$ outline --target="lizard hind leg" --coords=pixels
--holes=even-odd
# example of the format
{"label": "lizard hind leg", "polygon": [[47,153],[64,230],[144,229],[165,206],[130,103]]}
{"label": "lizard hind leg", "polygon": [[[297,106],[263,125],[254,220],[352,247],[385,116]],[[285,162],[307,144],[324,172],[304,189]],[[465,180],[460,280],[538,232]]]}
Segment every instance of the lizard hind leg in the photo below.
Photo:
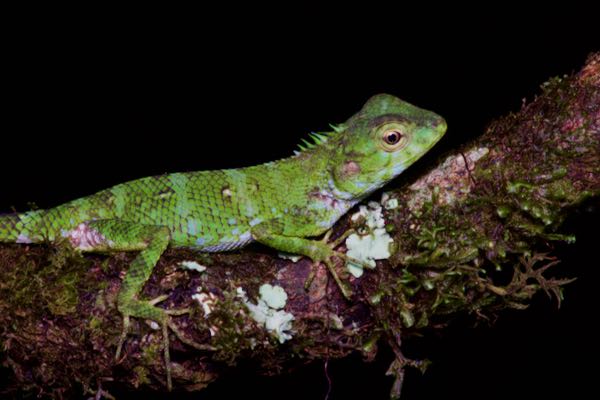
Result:
{"label": "lizard hind leg", "polygon": [[118,295],[117,306],[123,317],[123,328],[117,348],[115,359],[119,359],[129,330],[131,317],[147,319],[157,322],[162,328],[165,367],[167,378],[167,386],[170,391],[172,386],[168,332],[169,322],[169,314],[177,314],[155,306],[158,302],[164,300],[166,296],[162,296],[154,300],[142,300],[138,297],[145,283],[149,278],[157,262],[169,243],[170,237],[170,230],[165,227],[146,225],[118,220],[99,220],[83,223],[71,232],[69,238],[73,246],[83,251],[92,252],[139,251],[138,255],[131,263],[124,278]]}

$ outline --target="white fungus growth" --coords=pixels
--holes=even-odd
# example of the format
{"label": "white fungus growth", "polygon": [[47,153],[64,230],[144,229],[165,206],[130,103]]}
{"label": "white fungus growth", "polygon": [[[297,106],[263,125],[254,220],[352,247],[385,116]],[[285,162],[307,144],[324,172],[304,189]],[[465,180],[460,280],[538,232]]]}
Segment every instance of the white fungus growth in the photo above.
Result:
{"label": "white fungus growth", "polygon": [[[346,240],[346,246],[348,250],[346,255],[373,267],[376,266],[375,260],[387,259],[391,256],[389,246],[393,241],[384,228],[385,224],[382,214],[382,208],[380,204],[376,202],[369,202],[368,206],[360,206],[359,211],[350,218],[355,221],[362,217],[365,220],[364,225],[366,232],[361,234],[353,233]],[[363,269],[361,265],[357,265],[349,261],[347,264],[348,271],[357,278],[363,275]]]}
{"label": "white fungus growth", "polygon": [[186,269],[193,270],[200,272],[204,272],[207,268],[205,266],[201,265],[195,261],[183,261],[178,264],[178,265]]}
{"label": "white fungus growth", "polygon": [[282,287],[265,284],[259,288],[260,298],[256,304],[249,301],[243,288],[239,287],[236,289],[237,295],[244,303],[250,312],[252,318],[258,323],[262,325],[282,343],[292,338],[292,336],[289,332],[292,328],[293,314],[286,312],[281,309],[285,306],[287,299],[287,295]]}

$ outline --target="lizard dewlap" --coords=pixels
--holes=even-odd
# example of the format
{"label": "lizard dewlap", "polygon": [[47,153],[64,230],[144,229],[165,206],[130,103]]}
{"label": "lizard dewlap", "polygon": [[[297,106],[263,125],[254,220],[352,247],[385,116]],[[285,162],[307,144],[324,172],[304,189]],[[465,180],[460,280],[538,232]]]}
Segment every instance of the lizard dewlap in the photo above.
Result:
{"label": "lizard dewlap", "polygon": [[118,308],[123,316],[123,332],[117,350],[118,357],[126,337],[131,317],[153,320],[162,326],[167,370],[167,385],[171,387],[167,329],[171,327],[178,336],[173,324],[169,324],[169,316],[182,310],[166,310],[156,306],[157,301],[140,299],[138,295],[161,255],[168,246],[193,248],[209,252],[226,251],[239,248],[255,240],[278,251],[306,256],[326,265],[344,295],[349,298],[351,291],[335,272],[333,258],[350,259],[345,254],[335,251],[335,245],[327,243],[328,235],[322,240],[311,239],[328,231],[338,219],[357,203],[401,173],[429,150],[446,132],[445,120],[432,112],[421,109],[390,95],[382,94],[371,98],[359,112],[329,132],[311,134],[311,141],[305,141],[294,155],[288,158],[259,165],[241,168],[169,174],[144,178],[120,184],[87,197],[77,199],[54,208],[0,216],[0,242],[37,243],[65,238],[75,249],[92,252],[140,251],[126,273],[118,297]]}

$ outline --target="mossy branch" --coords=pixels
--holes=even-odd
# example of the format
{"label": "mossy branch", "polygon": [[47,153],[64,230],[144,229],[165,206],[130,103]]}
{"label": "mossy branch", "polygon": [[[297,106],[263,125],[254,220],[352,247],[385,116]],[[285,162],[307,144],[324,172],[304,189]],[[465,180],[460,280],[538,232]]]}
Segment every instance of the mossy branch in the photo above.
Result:
{"label": "mossy branch", "polygon": [[[304,259],[295,263],[278,257],[264,247],[256,246],[238,253],[209,255],[172,249],[162,258],[143,294],[149,298],[169,293],[162,306],[172,308],[193,307],[193,313],[172,320],[190,341],[206,344],[209,350],[200,350],[171,337],[174,387],[198,391],[243,359],[255,363],[262,374],[277,374],[298,363],[361,352],[367,360],[374,358],[379,340],[388,341],[397,357],[388,372],[396,377],[392,395],[398,395],[405,365],[422,368],[427,364],[403,358],[400,348],[400,340],[421,330],[442,328],[456,313],[471,313],[484,318],[506,308],[524,308],[532,295],[541,289],[561,300],[561,286],[570,280],[549,278],[547,269],[559,261],[552,256],[553,243],[574,240],[560,232],[561,222],[583,202],[599,198],[600,188],[600,54],[591,55],[583,69],[573,76],[552,79],[542,86],[542,93],[518,112],[494,121],[483,135],[441,159],[440,163],[416,177],[405,178],[401,189],[387,193],[401,205],[386,212],[387,229],[394,238],[395,253],[356,280],[339,268],[356,293],[351,303],[343,299],[324,268],[320,268],[308,292],[303,288],[312,263]],[[109,257],[94,255],[82,257],[65,247],[4,245],[0,249],[0,322],[4,366],[12,371],[12,383],[5,391],[16,395],[28,391],[55,397],[78,391],[96,393],[110,383],[165,390],[160,331],[143,321],[137,321],[118,364],[113,359],[122,321],[115,306],[122,275],[134,255],[123,253]],[[288,297],[285,310],[294,315],[292,339],[282,344],[251,317],[236,288],[244,288],[250,300],[256,302],[259,287],[266,282],[284,287]],[[208,268],[202,273],[178,267],[178,263],[192,259]],[[340,235],[353,223],[347,216],[337,225],[333,238]],[[203,292],[202,306],[192,295]]]}

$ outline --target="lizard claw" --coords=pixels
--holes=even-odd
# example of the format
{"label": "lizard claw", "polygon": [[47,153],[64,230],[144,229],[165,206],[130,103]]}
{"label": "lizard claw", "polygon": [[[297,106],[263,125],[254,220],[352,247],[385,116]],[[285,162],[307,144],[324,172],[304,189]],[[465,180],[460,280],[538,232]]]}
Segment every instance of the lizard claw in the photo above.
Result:
{"label": "lizard claw", "polygon": [[356,231],[353,229],[349,229],[347,230],[341,235],[332,242],[328,242],[332,234],[333,230],[334,229],[329,229],[325,234],[321,240],[321,242],[322,242],[328,245],[332,250],[339,246],[345,239],[353,233]]}
{"label": "lizard claw", "polygon": [[353,293],[351,288],[347,284],[346,282],[342,281],[336,271],[333,263],[330,258],[324,261],[324,262],[339,288],[342,294],[347,300],[351,299]]}
{"label": "lizard claw", "polygon": [[123,315],[123,328],[120,336],[119,339],[115,356],[115,360],[118,364],[120,361],[122,349],[126,339],[126,337],[128,333],[130,324],[130,320],[129,315]]}
{"label": "lizard claw", "polygon": [[[215,351],[214,347],[209,345],[198,343],[186,337],[184,333],[179,328],[172,320],[171,316],[178,316],[190,313],[191,308],[175,309],[164,309],[156,307],[156,304],[168,298],[167,294],[148,301],[135,301],[135,307],[142,308],[153,315],[149,319],[160,323],[162,332],[163,347],[167,386],[168,391],[172,391],[172,372],[170,358],[169,328],[181,342],[199,350],[206,351]],[[115,359],[117,362],[121,362],[121,354],[130,326],[130,318],[131,314],[120,310],[123,314],[123,329],[119,339]]]}
{"label": "lizard claw", "polygon": [[[150,319],[160,323],[162,330],[162,335],[167,385],[167,390],[172,391],[172,382],[170,360],[168,329],[169,325],[169,317],[165,310],[154,306],[158,301],[154,300],[148,301],[139,301],[134,304],[139,307],[142,303],[145,309],[147,310],[151,308],[155,317]],[[115,359],[117,363],[121,362],[121,353],[130,328],[130,313],[126,313],[121,310],[123,317],[123,328],[120,336],[115,355]],[[155,318],[156,315],[160,315],[160,318]]]}
{"label": "lizard claw", "polygon": [[[342,294],[346,299],[350,300],[352,295],[352,290],[345,282],[341,280],[335,269],[335,265],[330,258],[328,258],[322,261],[326,266],[328,268],[329,272],[334,279]],[[315,262],[312,266],[309,275],[305,281],[304,287],[308,291],[311,285],[314,280],[316,273],[316,269],[319,263],[320,262]]]}
{"label": "lizard claw", "polygon": [[365,269],[370,269],[372,270],[376,268],[372,265],[366,262],[346,255],[346,254],[340,252],[336,252],[336,256],[342,259],[347,263],[351,263],[361,267]]}
{"label": "lizard claw", "polygon": [[[335,268],[335,265],[332,259],[336,257],[341,259],[347,262],[351,262],[359,265],[364,266],[364,263],[347,256],[343,253],[335,250],[354,230],[351,229],[345,232],[333,242],[329,242],[332,232],[332,230],[327,231],[322,239],[318,243],[323,247],[322,251],[328,255],[324,257],[313,259],[316,263],[323,262],[329,270],[329,272],[334,279],[342,294],[348,301],[352,296],[352,290],[347,283],[340,278]],[[315,277],[315,269],[316,265],[314,265],[304,285],[307,291]],[[364,267],[371,268],[370,266],[366,266]]]}

